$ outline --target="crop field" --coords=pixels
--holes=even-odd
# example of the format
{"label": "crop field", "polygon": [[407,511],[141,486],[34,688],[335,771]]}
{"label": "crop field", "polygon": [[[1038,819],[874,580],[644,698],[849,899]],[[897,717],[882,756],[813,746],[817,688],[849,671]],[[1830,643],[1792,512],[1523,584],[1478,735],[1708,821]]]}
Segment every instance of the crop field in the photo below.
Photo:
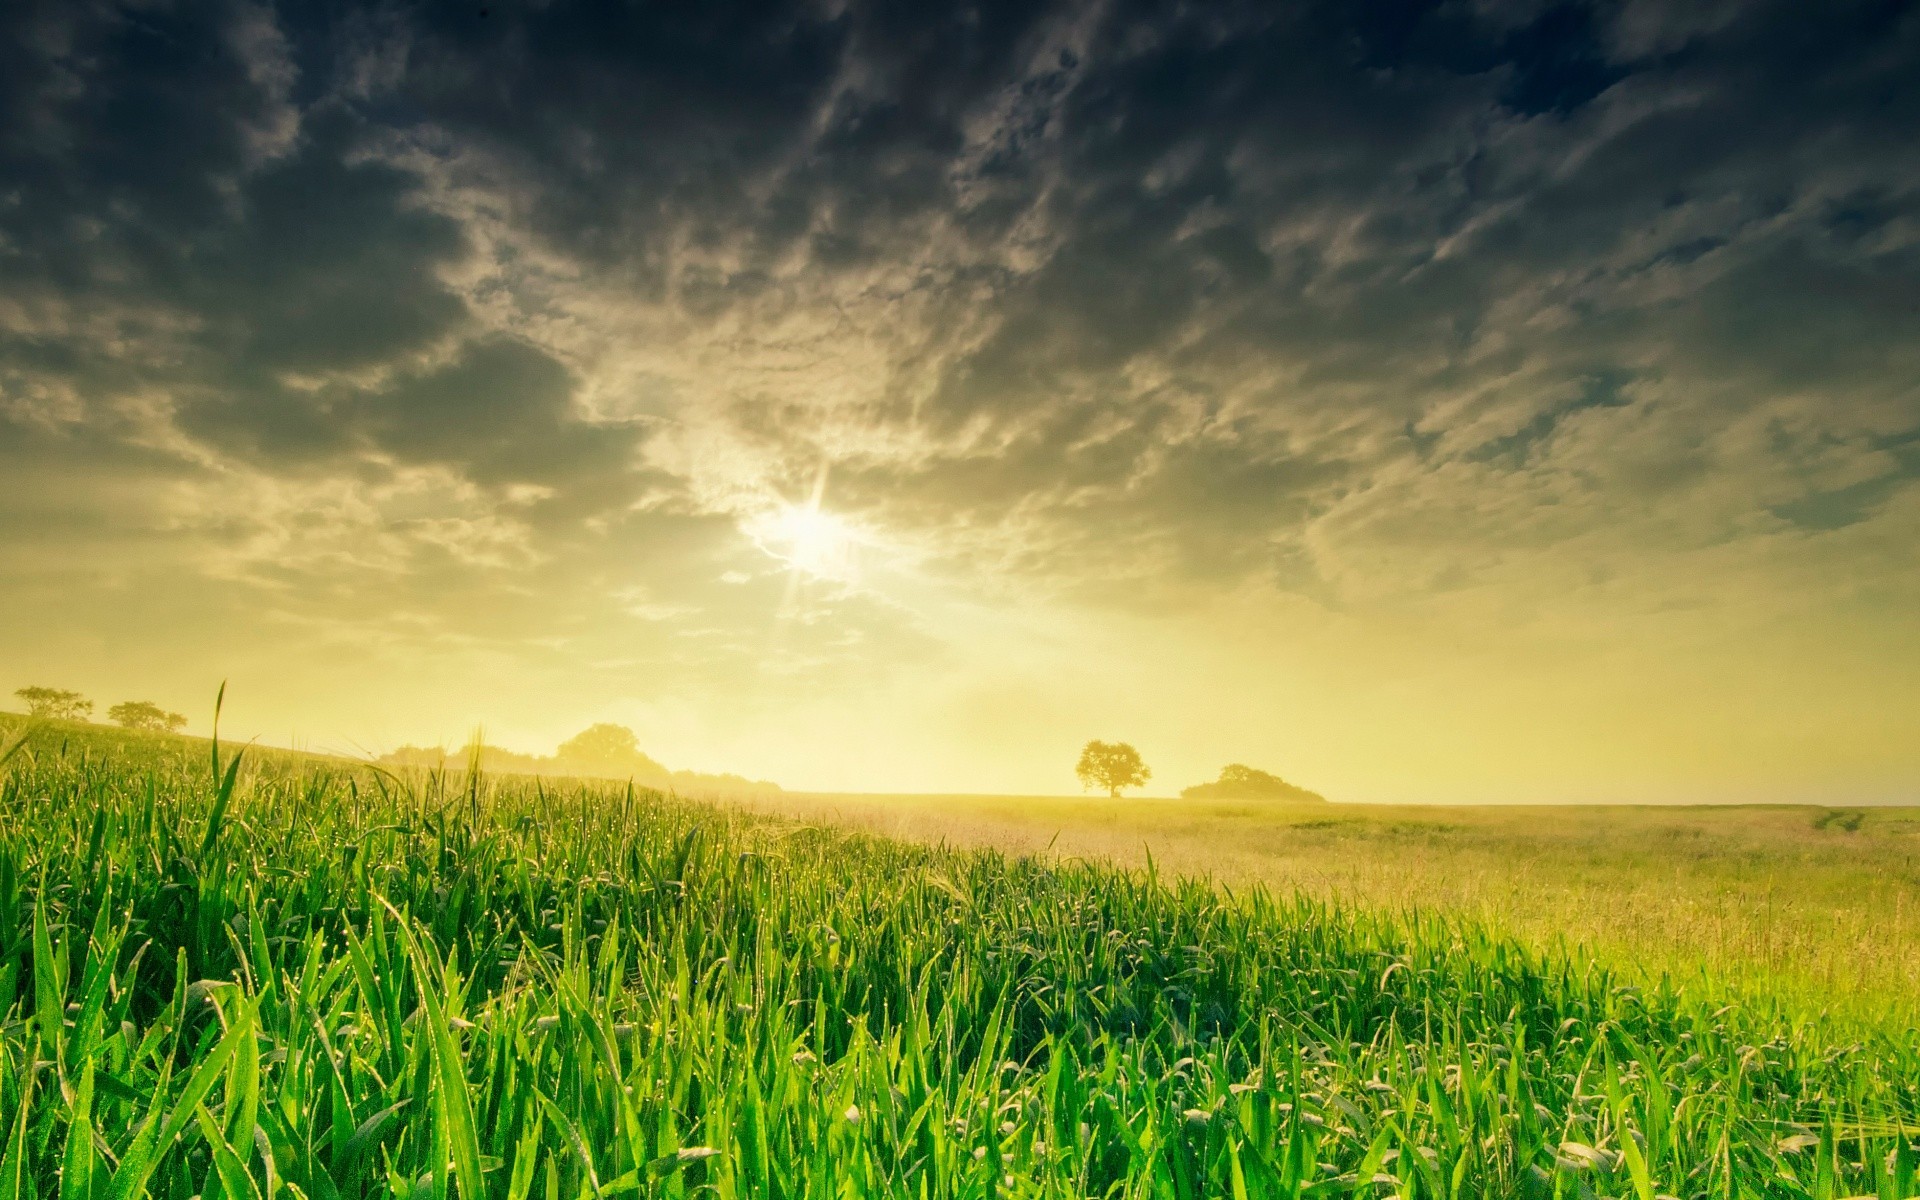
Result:
{"label": "crop field", "polygon": [[1920,1038],[1910,1031],[1739,1003],[1701,986],[1637,980],[1442,911],[1397,912],[1078,859],[926,844],[601,785],[452,774],[397,776],[338,762],[69,727],[40,729],[0,770],[0,1197],[129,1198],[758,1196],[771,1197],[1906,1197],[1919,1194]]}

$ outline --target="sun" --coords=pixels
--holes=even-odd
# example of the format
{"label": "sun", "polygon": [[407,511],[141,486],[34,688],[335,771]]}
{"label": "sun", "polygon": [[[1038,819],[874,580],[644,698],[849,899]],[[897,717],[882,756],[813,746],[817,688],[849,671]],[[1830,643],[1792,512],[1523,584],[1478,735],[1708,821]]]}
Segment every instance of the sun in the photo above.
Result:
{"label": "sun", "polygon": [[842,518],[813,504],[803,505],[785,505],[755,523],[754,538],[764,551],[786,563],[793,571],[818,578],[846,580],[852,576],[854,565],[854,553],[859,539],[850,525]]}

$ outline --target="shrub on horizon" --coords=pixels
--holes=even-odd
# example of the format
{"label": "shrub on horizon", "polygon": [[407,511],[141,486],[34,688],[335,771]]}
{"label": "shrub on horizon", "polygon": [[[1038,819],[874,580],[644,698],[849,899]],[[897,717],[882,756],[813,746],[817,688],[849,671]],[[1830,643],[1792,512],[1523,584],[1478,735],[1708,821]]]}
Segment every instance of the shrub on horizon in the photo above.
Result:
{"label": "shrub on horizon", "polygon": [[1290,783],[1270,773],[1237,763],[1224,766],[1217,781],[1191,786],[1182,790],[1181,797],[1185,799],[1253,799],[1325,802],[1325,796]]}

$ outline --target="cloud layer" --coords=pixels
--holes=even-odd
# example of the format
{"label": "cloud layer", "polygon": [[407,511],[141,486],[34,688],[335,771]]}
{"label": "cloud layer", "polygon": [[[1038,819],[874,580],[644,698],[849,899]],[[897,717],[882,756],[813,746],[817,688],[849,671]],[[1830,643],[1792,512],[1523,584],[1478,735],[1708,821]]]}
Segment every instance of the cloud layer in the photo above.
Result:
{"label": "cloud layer", "polygon": [[[829,786],[1059,786],[1076,738],[1132,735],[1196,778],[1234,757],[1366,797],[1903,794],[1920,782],[1910,698],[1920,664],[1920,17],[1901,4],[1451,2],[1426,4],[584,5],[21,5],[0,24],[0,591],[19,614],[0,646],[17,670],[159,689],[209,660],[259,671],[262,709],[290,725],[399,742],[484,716],[531,740],[606,714],[653,721],[676,759]],[[794,579],[749,536],[755,516],[820,488],[863,539],[857,578]],[[833,735],[862,743],[865,767],[819,749]]]}

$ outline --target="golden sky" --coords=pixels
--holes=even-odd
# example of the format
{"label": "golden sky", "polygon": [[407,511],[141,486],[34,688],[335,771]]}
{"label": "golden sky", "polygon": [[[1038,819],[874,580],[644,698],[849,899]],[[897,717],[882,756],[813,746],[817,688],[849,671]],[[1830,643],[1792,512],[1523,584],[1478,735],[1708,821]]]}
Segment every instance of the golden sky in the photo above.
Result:
{"label": "golden sky", "polygon": [[660,761],[825,790],[1066,792],[1088,738],[1137,744],[1165,794],[1243,761],[1343,800],[1384,801],[1920,801],[1920,18],[1844,8],[1820,17],[1755,2],[1713,6],[1445,5],[1383,23],[1344,5],[1223,5],[1189,13],[1063,3],[968,7],[906,23],[864,4],[681,15],[556,5],[520,12],[57,7],[0,22],[0,691],[37,683],[180,709],[202,733],[223,678],[232,730],[331,750],[489,739],[541,752],[593,721],[625,723]]}

